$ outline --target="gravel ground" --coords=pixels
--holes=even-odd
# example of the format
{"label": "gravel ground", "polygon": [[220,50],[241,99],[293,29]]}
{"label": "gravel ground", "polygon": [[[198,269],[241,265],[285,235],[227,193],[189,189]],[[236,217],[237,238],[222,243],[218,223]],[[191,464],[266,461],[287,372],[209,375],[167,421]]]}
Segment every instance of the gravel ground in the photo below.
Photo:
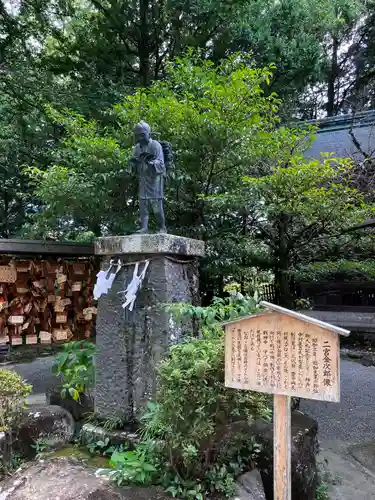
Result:
{"label": "gravel ground", "polygon": [[33,386],[33,394],[45,393],[47,389],[54,386],[56,382],[56,378],[52,374],[52,367],[55,360],[55,356],[50,356],[48,357],[39,358],[31,362],[3,366],[7,369],[12,369],[16,371]]}
{"label": "gravel ground", "polygon": [[321,440],[341,440],[349,442],[358,442],[371,440],[375,440],[375,366],[366,367],[357,362],[341,359],[341,403],[332,403],[302,400],[300,410],[306,412],[311,416],[317,420],[319,425],[319,436]]}

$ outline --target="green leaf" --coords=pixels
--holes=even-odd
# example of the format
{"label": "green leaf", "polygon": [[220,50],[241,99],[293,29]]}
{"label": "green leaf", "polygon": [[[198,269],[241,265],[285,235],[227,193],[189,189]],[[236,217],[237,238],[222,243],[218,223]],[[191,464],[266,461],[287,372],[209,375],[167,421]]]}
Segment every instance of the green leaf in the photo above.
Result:
{"label": "green leaf", "polygon": [[71,387],[70,389],[69,387],[69,393],[73,399],[74,401],[78,401],[79,399],[79,393],[76,389]]}

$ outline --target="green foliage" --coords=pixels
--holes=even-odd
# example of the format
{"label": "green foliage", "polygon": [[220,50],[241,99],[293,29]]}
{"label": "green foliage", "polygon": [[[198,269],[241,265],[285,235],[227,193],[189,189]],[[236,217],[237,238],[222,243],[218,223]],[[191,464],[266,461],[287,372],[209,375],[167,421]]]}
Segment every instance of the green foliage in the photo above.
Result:
{"label": "green foliage", "polygon": [[269,420],[271,414],[270,401],[267,395],[261,393],[229,389],[224,386],[224,346],[222,329],[217,325],[219,321],[258,311],[255,298],[233,297],[226,300],[214,299],[214,305],[209,308],[199,308],[182,304],[171,309],[176,321],[195,318],[200,328],[200,338],[191,338],[171,348],[169,356],[162,361],[158,369],[158,388],[155,402],[150,402],[142,418],[141,442],[134,451],[114,452],[110,462],[113,470],[103,469],[96,473],[109,477],[119,485],[133,483],[162,485],[172,496],[188,500],[201,500],[212,494],[220,494],[229,497],[233,496],[236,476],[246,468],[251,468],[257,459],[260,449],[253,436],[245,435],[231,436],[230,442],[216,446],[231,423],[239,420],[249,423],[258,418]]}
{"label": "green foliage", "polygon": [[98,437],[93,436],[89,439],[85,435],[85,441],[86,447],[90,454],[92,455],[109,456],[115,452],[122,452],[126,449],[124,445],[116,446],[111,445],[110,440],[108,437],[101,439],[96,438]]}
{"label": "green foliage", "polygon": [[57,355],[55,364],[53,368],[53,373],[57,376],[61,376],[63,381],[62,396],[65,397],[69,394],[75,401],[79,401],[81,395],[93,387],[95,370],[94,367],[95,345],[89,341],[79,341],[75,342],[70,342],[64,345],[63,352]]}
{"label": "green foliage", "polygon": [[136,217],[136,182],[126,165],[132,144],[132,128],[141,117],[153,125],[154,134],[172,143],[177,159],[177,169],[171,173],[166,189],[168,199],[167,214],[171,231],[183,226],[190,235],[209,230],[213,214],[208,214],[198,197],[200,193],[210,193],[236,182],[238,174],[245,173],[253,158],[250,146],[260,140],[260,134],[269,130],[277,120],[276,113],[278,101],[274,95],[264,97],[263,88],[272,77],[272,67],[256,68],[244,57],[236,56],[224,61],[217,67],[208,61],[190,54],[168,66],[168,81],[154,83],[148,90],[140,89],[107,112],[109,124],[104,129],[100,122],[88,120],[70,111],[62,113],[49,108],[48,113],[55,122],[64,126],[66,135],[56,156],[55,164],[44,171],[35,168],[26,170],[37,187],[36,192],[46,207],[41,218],[55,221],[54,229],[71,231],[72,226],[95,232],[124,233],[133,230]]}
{"label": "green foliage", "polygon": [[323,161],[317,160],[309,161],[298,155],[292,155],[286,165],[279,164],[271,174],[260,178],[252,177],[244,177],[244,190],[247,202],[252,204],[253,210],[259,210],[259,203],[264,203],[268,220],[262,225],[267,227],[271,223],[276,220],[281,213],[287,217],[288,221],[287,234],[291,241],[288,245],[292,248],[294,242],[299,250],[304,244],[309,243],[327,233],[336,233],[340,227],[350,226],[351,220],[355,220],[366,214],[366,210],[361,193],[351,187],[347,175],[352,167],[350,160],[326,157]]}
{"label": "green foliage", "polygon": [[312,309],[312,305],[310,300],[308,299],[296,299],[295,302],[295,308],[298,310],[305,310]]}
{"label": "green foliage", "polygon": [[113,470],[104,469],[97,471],[97,475],[106,475],[119,486],[134,483],[132,484],[148,485],[153,483],[157,469],[153,464],[148,461],[147,456],[147,451],[139,447],[133,451],[114,451],[109,462]]}
{"label": "green foliage", "polygon": [[334,478],[329,470],[325,466],[323,467],[320,465],[318,468],[317,489],[316,490],[316,500],[329,500],[329,484],[337,484],[341,478]]}
{"label": "green foliage", "polygon": [[47,450],[49,446],[44,440],[40,439],[33,445],[30,446],[35,450],[36,454],[37,457],[41,455],[45,451]]}
{"label": "green foliage", "polygon": [[318,262],[313,262],[305,266],[302,266],[295,270],[295,274],[296,280],[301,282],[316,281],[329,281],[340,280],[351,281],[355,280],[362,281],[375,279],[375,262],[371,259],[356,261],[352,261],[341,259],[336,261]]}
{"label": "green foliage", "polygon": [[254,297],[244,297],[239,294],[224,298],[213,297],[212,305],[204,307],[196,306],[185,303],[170,304],[167,309],[173,316],[177,322],[182,322],[185,320],[191,320],[198,323],[200,329],[203,334],[212,336],[216,332],[217,336],[221,337],[222,331],[219,322],[233,319],[239,316],[243,316],[256,309],[258,300],[257,292]]}
{"label": "green foliage", "polygon": [[147,435],[154,429],[162,429],[163,453],[172,460],[171,466],[180,471],[183,476],[197,475],[201,472],[200,455],[204,452],[201,448],[203,442],[210,439],[218,430],[239,417],[251,421],[255,418],[265,418],[269,417],[268,398],[262,394],[229,389],[224,386],[224,347],[223,340],[216,336],[212,338],[194,339],[171,348],[170,358],[162,363],[159,369],[159,389],[153,417],[145,426]]}
{"label": "green foliage", "polygon": [[326,482],[322,481],[318,484],[316,492],[316,500],[329,500],[328,488],[328,484]]}
{"label": "green foliage", "polygon": [[[334,78],[334,111],[351,106],[357,91],[366,105],[370,103],[374,45],[372,2],[353,0],[322,0],[312,3],[307,0],[259,1],[249,0],[221,1],[195,0],[188,2],[165,2],[156,9],[152,3],[135,4],[127,0],[90,0],[83,2],[72,0],[30,1],[20,0],[14,9],[9,2],[2,2],[0,17],[0,63],[3,70],[0,75],[0,122],[1,204],[0,233],[4,238],[21,233],[30,237],[42,237],[75,239],[86,233],[114,232],[123,234],[133,220],[134,202],[133,180],[118,167],[110,169],[117,172],[114,180],[106,170],[103,191],[109,198],[102,217],[99,211],[91,213],[98,195],[105,206],[99,187],[102,160],[110,164],[109,154],[116,158],[116,146],[107,139],[115,139],[123,147],[128,141],[129,129],[112,134],[111,129],[118,121],[106,111],[138,88],[153,88],[153,82],[170,79],[170,62],[186,53],[188,47],[201,50],[203,60],[219,65],[229,54],[251,54],[256,65],[268,68],[271,63],[275,68],[268,85],[260,85],[267,95],[275,91],[284,99],[282,116],[299,115],[313,118],[325,104],[325,96],[318,98],[316,82],[322,82],[322,94],[326,94],[328,79]],[[45,110],[51,107],[58,110],[68,108],[98,124],[97,140],[75,141],[71,148],[74,155],[89,153],[90,163],[98,167],[98,176],[91,186],[95,194],[92,198],[82,191],[82,208],[77,201],[83,183],[89,190],[90,179],[71,172],[65,149],[70,141],[60,142],[72,134],[63,121],[56,120]],[[61,196],[52,205],[36,192],[25,173],[25,167],[56,174],[56,182],[47,176],[53,191],[59,193],[56,183],[62,177]],[[195,197],[205,179],[195,175],[179,184],[180,197]],[[333,34],[340,39],[338,67],[333,64],[332,49]],[[63,195],[68,199],[71,213],[65,216],[62,203]],[[139,105],[137,120],[142,117],[145,97]],[[168,116],[168,95],[161,111]],[[183,224],[190,226],[195,219],[192,213]],[[227,162],[230,152],[222,156],[219,150],[219,160]],[[129,212],[129,220],[120,221],[120,215]],[[204,152],[197,140],[195,153]],[[112,220],[110,206],[119,215]],[[203,74],[195,72],[198,86]],[[229,238],[222,239],[224,248],[229,246]],[[58,167],[66,167],[72,179],[66,180],[67,171]],[[193,125],[187,116],[186,129]],[[239,106],[245,94],[239,92]],[[358,23],[366,15],[369,22]],[[160,103],[154,103],[156,114]],[[229,229],[224,223],[223,234]]]}
{"label": "green foliage", "polygon": [[0,451],[0,476],[9,474],[16,469],[22,458],[13,453],[13,441],[17,434],[17,428],[23,416],[23,411],[26,405],[25,399],[31,393],[32,387],[23,380],[20,375],[15,372],[10,370],[0,369],[0,432],[5,434],[5,438],[2,443]]}
{"label": "green foliage", "polygon": [[229,495],[233,493],[234,476],[253,458],[257,448],[256,443],[251,441],[250,436],[231,447],[220,452],[214,451],[216,441],[227,425],[236,420],[243,420],[250,422],[257,418],[269,419],[270,415],[269,400],[265,394],[253,392],[232,390],[224,386],[224,345],[222,331],[216,322],[257,311],[256,300],[249,298],[233,298],[225,300],[215,300],[214,305],[208,308],[181,305],[177,318],[191,317],[195,316],[201,328],[201,338],[192,338],[171,348],[169,357],[162,361],[158,370],[158,390],[155,404],[151,403],[143,418],[143,435],[146,443],[154,443],[153,454],[157,456],[159,464],[165,464],[161,471],[163,485],[170,493],[181,498],[194,499],[203,498],[209,490]]}
{"label": "green foliage", "polygon": [[[289,287],[289,280],[293,267],[297,267],[324,252],[338,240],[343,231],[370,216],[374,211],[374,205],[365,205],[362,193],[352,187],[350,176],[353,166],[349,159],[337,159],[325,154],[321,159],[312,160],[304,157],[295,150],[295,143],[301,140],[293,131],[284,131],[283,137],[284,141],[274,146],[272,156],[280,149],[280,154],[274,157],[274,164],[264,176],[245,176],[234,190],[207,197],[207,201],[220,211],[224,209],[242,207],[252,222],[245,237],[262,242],[267,249],[266,253],[269,263],[275,274],[275,280],[281,292],[281,297],[286,307],[292,307],[292,299]],[[357,238],[353,233],[350,237],[353,246]]]}
{"label": "green foliage", "polygon": [[17,424],[22,415],[22,411],[25,406],[25,398],[31,393],[32,387],[23,380],[20,375],[13,371],[9,370],[0,369],[0,432],[7,432],[14,428]]}

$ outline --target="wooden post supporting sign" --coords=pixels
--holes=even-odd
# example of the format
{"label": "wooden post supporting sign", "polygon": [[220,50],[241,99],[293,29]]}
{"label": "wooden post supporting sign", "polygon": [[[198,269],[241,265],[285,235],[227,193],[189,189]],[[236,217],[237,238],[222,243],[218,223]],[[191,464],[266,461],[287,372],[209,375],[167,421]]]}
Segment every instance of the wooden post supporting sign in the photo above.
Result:
{"label": "wooden post supporting sign", "polygon": [[340,374],[339,335],[349,336],[349,331],[296,312],[263,301],[260,305],[267,310],[263,313],[239,318],[223,324],[225,331],[225,385],[231,388],[256,391],[274,394],[274,500],[291,500],[291,397],[337,402],[340,400]]}
{"label": "wooden post supporting sign", "polygon": [[274,398],[274,498],[282,500],[291,500],[291,418],[290,405],[291,397],[282,395],[275,395]]}

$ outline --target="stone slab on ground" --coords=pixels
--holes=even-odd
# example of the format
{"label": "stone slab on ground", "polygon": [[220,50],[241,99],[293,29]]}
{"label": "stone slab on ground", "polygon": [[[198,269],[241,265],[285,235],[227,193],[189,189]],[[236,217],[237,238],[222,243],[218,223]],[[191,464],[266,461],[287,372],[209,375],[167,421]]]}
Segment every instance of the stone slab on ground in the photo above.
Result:
{"label": "stone slab on ground", "polygon": [[[328,490],[329,500],[375,500],[375,474],[370,471],[367,467],[363,467],[352,455],[349,451],[353,447],[342,441],[327,441],[322,445],[318,460],[322,477],[328,484]],[[363,459],[369,458],[367,453],[362,455]],[[356,449],[365,445],[360,444],[355,446]]]}
{"label": "stone slab on ground", "polygon": [[46,460],[31,464],[22,469],[9,479],[0,484],[0,500],[118,500],[167,500],[166,495],[157,488],[128,487],[119,489],[112,486],[105,480],[94,476],[94,471],[78,461],[70,458],[65,457]]}
{"label": "stone slab on ground", "polygon": [[99,425],[94,425],[89,423],[85,423],[82,427],[80,437],[82,444],[88,444],[93,441],[105,440],[107,437],[109,440],[109,444],[112,446],[116,446],[125,445],[127,448],[132,449],[138,444],[140,440],[140,436],[133,431],[122,430],[112,429],[106,429]]}
{"label": "stone slab on ground", "polygon": [[47,401],[46,394],[42,393],[37,393],[39,394],[31,394],[31,395],[27,397],[26,401],[28,405],[42,405],[47,404]]}
{"label": "stone slab on ground", "polygon": [[353,445],[348,448],[350,455],[369,471],[375,475],[375,441],[370,441],[370,442]]}

